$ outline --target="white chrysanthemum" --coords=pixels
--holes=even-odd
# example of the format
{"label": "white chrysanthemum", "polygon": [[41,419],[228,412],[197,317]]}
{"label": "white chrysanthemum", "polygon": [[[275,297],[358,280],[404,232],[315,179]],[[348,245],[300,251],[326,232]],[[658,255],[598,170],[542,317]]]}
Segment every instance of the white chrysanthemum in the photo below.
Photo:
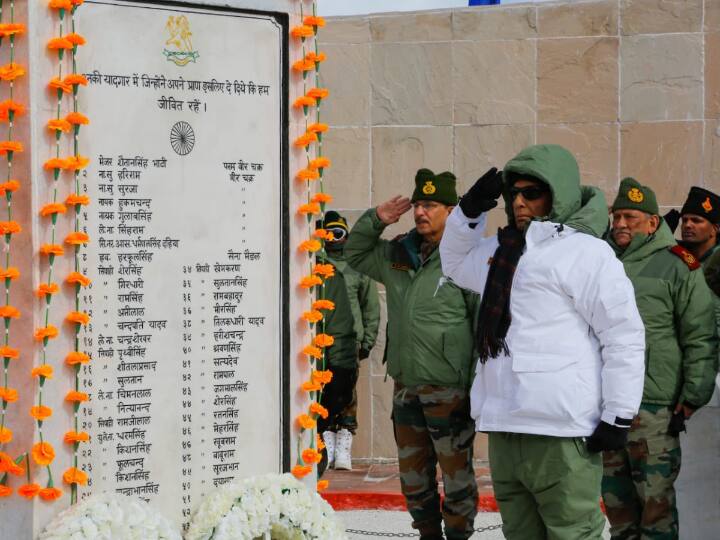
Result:
{"label": "white chrysanthemum", "polygon": [[40,536],[38,540],[112,540],[120,538],[127,540],[181,540],[181,535],[166,519],[140,499],[113,493],[95,494],[64,511],[55,517]]}
{"label": "white chrysanthemum", "polygon": [[285,540],[345,540],[345,534],[335,518],[333,509],[318,495],[310,492],[290,474],[258,476],[222,486],[203,500],[193,518],[185,540],[252,540],[270,532],[272,539]]}

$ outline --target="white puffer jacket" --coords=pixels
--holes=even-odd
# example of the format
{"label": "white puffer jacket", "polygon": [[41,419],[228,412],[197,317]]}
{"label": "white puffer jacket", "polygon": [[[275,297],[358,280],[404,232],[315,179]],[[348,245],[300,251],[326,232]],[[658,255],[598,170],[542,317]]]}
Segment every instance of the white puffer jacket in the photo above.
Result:
{"label": "white puffer jacket", "polygon": [[[512,284],[510,306],[512,320],[506,339],[510,354],[488,359],[484,365],[479,363],[471,392],[472,413],[478,431],[497,431],[571,437],[589,436],[601,420],[614,425],[617,419],[631,419],[637,414],[642,394],[644,375],[644,328],[636,306],[633,288],[616,256],[606,242],[568,227],[547,221],[530,223],[526,233],[526,247],[517,267]],[[490,262],[498,245],[497,237],[483,238],[484,218],[469,220],[457,206],[448,219],[440,247],[443,271],[458,286],[483,294]],[[478,227],[472,230],[467,224],[479,221]]]}

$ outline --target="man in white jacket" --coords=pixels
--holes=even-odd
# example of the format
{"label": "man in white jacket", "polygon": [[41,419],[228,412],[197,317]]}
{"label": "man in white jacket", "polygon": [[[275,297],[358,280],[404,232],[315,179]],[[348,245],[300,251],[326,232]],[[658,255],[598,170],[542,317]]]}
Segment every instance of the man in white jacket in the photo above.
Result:
{"label": "man in white jacket", "polygon": [[[605,521],[599,507],[602,467],[600,451],[621,448],[641,400],[644,372],[644,328],[636,305],[632,286],[611,248],[600,238],[608,226],[607,206],[601,190],[581,186],[576,160],[566,149],[555,145],[538,145],[524,149],[498,173],[493,168],[470,189],[448,220],[440,247],[443,272],[459,286],[483,294],[476,334],[479,361],[471,392],[471,411],[478,431],[489,432],[490,465],[495,493],[502,514],[504,536],[510,540],[572,540],[601,538]],[[482,237],[486,214],[503,194],[509,223],[493,237]]]}

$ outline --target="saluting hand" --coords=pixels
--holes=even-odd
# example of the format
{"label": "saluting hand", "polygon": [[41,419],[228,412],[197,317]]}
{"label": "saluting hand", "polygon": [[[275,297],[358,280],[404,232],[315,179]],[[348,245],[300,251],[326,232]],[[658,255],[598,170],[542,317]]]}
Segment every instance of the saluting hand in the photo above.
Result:
{"label": "saluting hand", "polygon": [[377,215],[380,220],[387,225],[390,225],[399,221],[400,217],[408,211],[409,211],[412,205],[409,198],[396,195],[396,196],[378,206],[376,210]]}

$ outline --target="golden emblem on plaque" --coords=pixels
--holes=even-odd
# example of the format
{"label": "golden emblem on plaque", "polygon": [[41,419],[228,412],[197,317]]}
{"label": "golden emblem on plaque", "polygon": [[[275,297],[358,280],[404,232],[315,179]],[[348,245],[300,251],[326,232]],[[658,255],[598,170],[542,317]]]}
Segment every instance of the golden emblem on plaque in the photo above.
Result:
{"label": "golden emblem on plaque", "polygon": [[435,193],[437,188],[433,185],[432,181],[426,181],[424,187],[422,188],[422,192],[426,195],[431,195]]}
{"label": "golden emblem on plaque", "polygon": [[709,197],[707,197],[705,201],[702,204],[702,206],[706,213],[708,213],[712,211],[713,209],[713,207],[710,201]]}
{"label": "golden emblem on plaque", "polygon": [[168,18],[165,28],[167,37],[163,51],[168,61],[172,62],[179,66],[184,66],[191,62],[196,62],[200,54],[193,49],[192,40],[192,33],[190,29],[190,23],[188,19],[185,15],[173,16],[171,14]]}
{"label": "golden emblem on plaque", "polygon": [[644,194],[637,188],[633,188],[628,191],[627,196],[630,201],[635,203],[639,203],[643,202],[644,198]]}

